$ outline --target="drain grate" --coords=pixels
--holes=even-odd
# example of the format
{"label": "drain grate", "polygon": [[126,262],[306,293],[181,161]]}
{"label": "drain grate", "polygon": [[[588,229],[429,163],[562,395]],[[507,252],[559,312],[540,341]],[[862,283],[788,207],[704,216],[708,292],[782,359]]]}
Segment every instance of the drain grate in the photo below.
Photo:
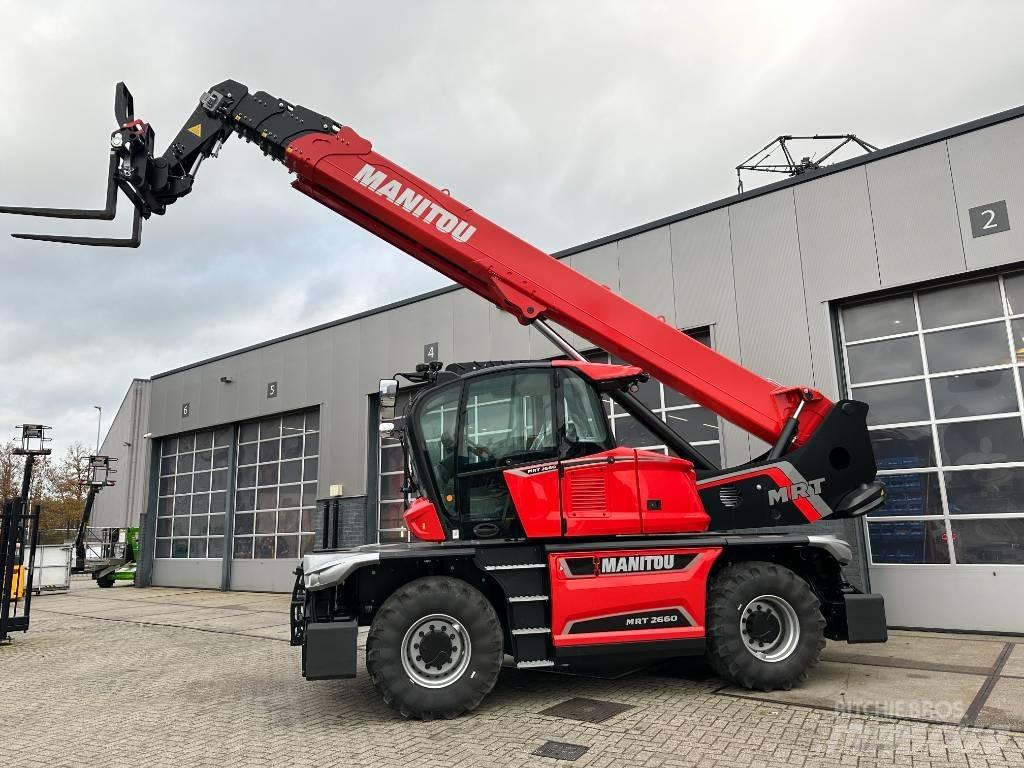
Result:
{"label": "drain grate", "polygon": [[588,751],[589,747],[568,743],[552,741],[547,741],[531,754],[538,756],[552,758],[557,760],[574,761],[578,759]]}
{"label": "drain grate", "polygon": [[540,712],[539,714],[593,723],[599,723],[634,707],[630,705],[587,698],[577,697],[553,706]]}

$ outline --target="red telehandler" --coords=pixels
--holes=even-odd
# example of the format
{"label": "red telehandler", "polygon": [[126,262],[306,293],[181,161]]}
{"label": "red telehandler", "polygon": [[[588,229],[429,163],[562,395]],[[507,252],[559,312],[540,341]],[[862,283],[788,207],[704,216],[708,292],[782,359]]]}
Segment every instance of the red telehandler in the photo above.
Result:
{"label": "red telehandler", "polygon": [[[123,239],[15,234],[19,238],[97,246],[139,246],[142,222],[191,191],[199,164],[235,132],[296,175],[292,186],[542,332],[565,356],[557,361],[420,365],[403,377],[418,385],[400,432],[405,454],[406,523],[416,542],[313,552],[301,562],[292,601],[292,644],[302,646],[302,671],[307,680],[355,677],[357,627],[369,625],[365,664],[375,687],[402,715],[421,718],[454,717],[474,708],[493,687],[507,655],[520,668],[563,666],[579,662],[705,654],[718,674],[740,685],[765,690],[790,687],[807,677],[826,639],[883,643],[887,631],[881,595],[859,593],[842,576],[852,550],[835,536],[750,530],[862,515],[884,501],[866,426],[867,404],[851,400],[833,402],[811,388],[773,384],[502,229],[457,200],[372,150],[370,142],[336,120],[229,80],[208,90],[165,153],[157,156],[153,128],[135,117],[131,97],[123,83],[117,86],[106,204],[102,210],[2,208],[0,212],[66,218],[113,219],[119,189],[134,206],[133,235]],[[771,445],[769,452],[739,467],[719,468],[643,405],[630,391],[650,375]],[[613,400],[668,447],[671,455],[616,446],[602,399]],[[587,362],[551,323],[568,329],[629,364],[613,365]],[[392,402],[399,382],[383,380],[380,399],[385,410]]]}

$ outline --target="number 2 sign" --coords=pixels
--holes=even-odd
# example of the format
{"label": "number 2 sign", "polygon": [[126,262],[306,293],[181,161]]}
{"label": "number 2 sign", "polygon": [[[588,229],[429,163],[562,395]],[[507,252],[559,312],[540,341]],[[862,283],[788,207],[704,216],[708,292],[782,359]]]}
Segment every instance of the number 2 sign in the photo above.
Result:
{"label": "number 2 sign", "polygon": [[1005,199],[994,203],[969,208],[969,214],[973,238],[975,238],[1006,231],[1010,229],[1007,207]]}

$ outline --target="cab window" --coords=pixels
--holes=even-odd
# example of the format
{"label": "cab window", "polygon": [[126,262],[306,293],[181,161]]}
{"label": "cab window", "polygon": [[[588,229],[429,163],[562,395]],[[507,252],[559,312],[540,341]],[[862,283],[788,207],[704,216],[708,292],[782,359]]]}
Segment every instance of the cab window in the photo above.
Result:
{"label": "cab window", "polygon": [[464,420],[460,450],[460,470],[476,470],[498,465],[505,466],[544,458],[554,454],[556,443],[552,405],[551,375],[549,371],[518,371],[470,380],[467,386]]}
{"label": "cab window", "polygon": [[600,397],[594,389],[575,372],[562,371],[559,390],[561,394],[564,418],[563,443],[562,458],[573,458],[611,449],[614,445]]}
{"label": "cab window", "polygon": [[458,410],[461,387],[454,385],[426,394],[416,413],[417,424],[426,465],[436,484],[444,510],[451,515],[454,507],[456,464],[456,437]]}

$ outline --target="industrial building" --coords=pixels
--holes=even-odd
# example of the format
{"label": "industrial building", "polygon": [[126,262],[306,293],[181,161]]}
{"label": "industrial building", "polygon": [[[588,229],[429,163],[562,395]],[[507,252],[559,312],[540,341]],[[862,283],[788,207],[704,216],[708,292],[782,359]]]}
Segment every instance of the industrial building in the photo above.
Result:
{"label": "industrial building", "polygon": [[[870,426],[888,501],[865,520],[821,524],[851,541],[861,560],[849,568],[848,579],[883,594],[892,626],[1024,632],[1020,601],[1024,585],[1024,412],[1019,368],[1024,339],[1024,240],[1014,218],[1024,201],[1024,108],[1018,108],[794,177],[560,252],[570,265],[762,375],[783,383],[811,385],[833,398],[852,397],[871,403]],[[453,286],[132,382],[101,451],[119,458],[119,484],[98,497],[94,526],[142,526],[141,584],[277,591],[290,590],[297,558],[315,541],[317,501],[342,484],[348,514],[357,514],[369,541],[403,541],[400,449],[377,433],[377,380],[427,361],[550,358],[558,353],[537,330],[522,326],[467,290]],[[767,446],[653,380],[638,394],[655,412],[708,455],[731,467],[763,452]],[[631,417],[612,411],[613,430],[623,444],[651,447],[652,439]]]}

